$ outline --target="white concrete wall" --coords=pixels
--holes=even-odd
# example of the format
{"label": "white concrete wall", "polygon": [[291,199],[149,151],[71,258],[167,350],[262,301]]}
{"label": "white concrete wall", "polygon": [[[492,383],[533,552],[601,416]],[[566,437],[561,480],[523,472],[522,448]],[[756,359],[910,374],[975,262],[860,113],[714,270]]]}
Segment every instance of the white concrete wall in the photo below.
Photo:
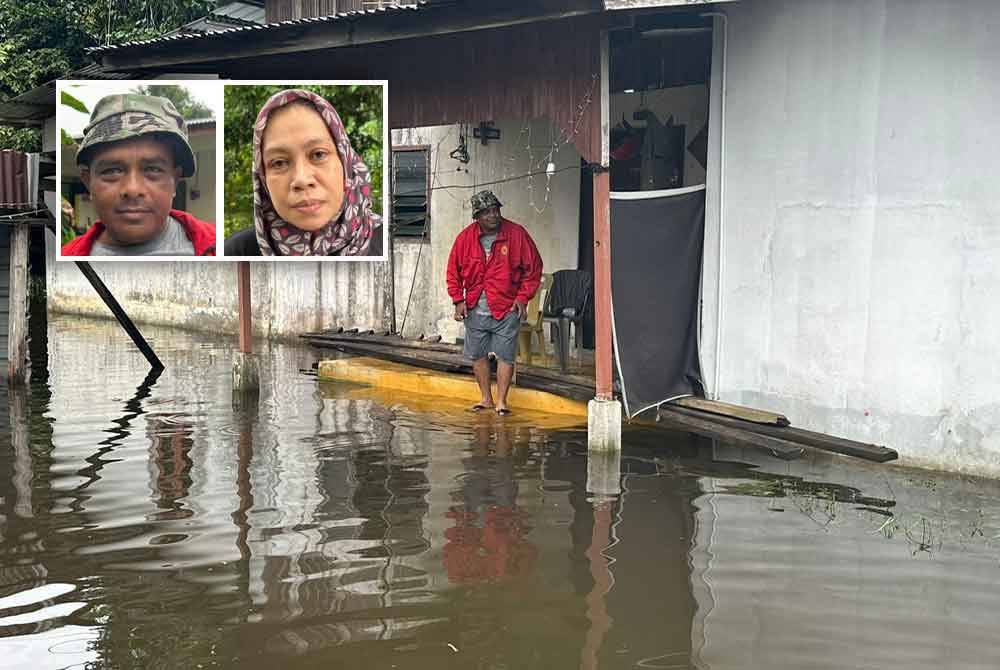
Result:
{"label": "white concrete wall", "polygon": [[[278,339],[293,339],[302,333],[337,327],[382,329],[384,292],[380,289],[387,264],[376,262],[318,262],[312,263],[252,262],[253,326],[256,335]],[[91,264],[134,321],[219,333],[237,334],[236,262],[96,262]],[[47,268],[48,306],[51,311],[104,318],[113,317],[72,261],[54,261],[54,237],[47,238],[49,257]]]}
{"label": "white concrete wall", "polygon": [[[185,211],[202,220],[210,222],[216,222],[216,168],[215,135],[214,131],[193,133],[190,139],[192,147],[196,155],[197,169],[195,176],[187,179],[187,202]],[[192,196],[192,190],[199,190],[201,195],[195,200]]]}
{"label": "white concrete wall", "polygon": [[[722,399],[786,412],[795,425],[894,446],[908,462],[1000,475],[1000,309],[995,296],[1000,294],[1000,130],[997,125],[1000,5],[992,0],[934,1],[749,0],[725,6],[729,19],[728,94],[725,105],[726,135],[720,389]],[[717,215],[710,207],[706,250],[704,359],[710,386],[714,376]]]}

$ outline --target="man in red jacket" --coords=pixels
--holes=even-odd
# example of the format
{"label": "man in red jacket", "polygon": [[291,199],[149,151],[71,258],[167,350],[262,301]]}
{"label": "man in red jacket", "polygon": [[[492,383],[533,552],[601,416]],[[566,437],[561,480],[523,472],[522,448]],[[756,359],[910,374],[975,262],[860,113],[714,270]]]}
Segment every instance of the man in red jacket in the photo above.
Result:
{"label": "man in red jacket", "polygon": [[215,226],[171,207],[179,179],[193,176],[196,167],[184,120],[169,100],[160,97],[134,94],[117,94],[104,97],[96,105],[77,155],[81,179],[91,195],[99,218],[84,234],[63,246],[62,256],[215,256],[216,238]]}
{"label": "man in red jacket", "polygon": [[[491,191],[485,189],[471,198],[474,221],[459,234],[454,243],[449,257],[447,273],[448,292],[455,306],[454,318],[465,323],[464,355],[473,361],[474,373],[482,394],[481,401],[471,408],[475,411],[493,408],[501,415],[511,414],[506,404],[513,373],[520,324],[527,316],[527,305],[539,288],[543,263],[534,243],[525,228],[500,216],[501,203]],[[491,351],[497,355],[497,382],[498,398],[495,404],[492,397],[488,356]]]}

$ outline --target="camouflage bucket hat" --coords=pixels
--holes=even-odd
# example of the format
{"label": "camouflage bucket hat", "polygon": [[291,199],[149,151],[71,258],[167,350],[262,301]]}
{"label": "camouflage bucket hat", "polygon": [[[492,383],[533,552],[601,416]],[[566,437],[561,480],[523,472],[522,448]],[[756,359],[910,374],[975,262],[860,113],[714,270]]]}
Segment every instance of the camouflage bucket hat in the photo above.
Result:
{"label": "camouflage bucket hat", "polygon": [[502,204],[491,190],[482,190],[471,197],[471,204],[474,218],[482,211],[494,207],[501,207]]}
{"label": "camouflage bucket hat", "polygon": [[89,125],[84,130],[84,136],[77,154],[77,164],[88,164],[95,148],[102,144],[130,139],[153,133],[158,133],[169,139],[174,147],[175,162],[181,167],[182,177],[192,177],[196,169],[194,153],[189,143],[186,122],[167,98],[130,93],[109,95],[99,100],[92,113]]}

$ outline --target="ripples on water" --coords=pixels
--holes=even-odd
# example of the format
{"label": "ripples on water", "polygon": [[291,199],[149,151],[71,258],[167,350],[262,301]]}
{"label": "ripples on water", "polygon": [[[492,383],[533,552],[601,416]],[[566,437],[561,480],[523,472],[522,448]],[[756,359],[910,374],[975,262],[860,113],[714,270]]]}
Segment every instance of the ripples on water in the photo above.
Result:
{"label": "ripples on water", "polygon": [[231,343],[166,329],[144,328],[168,369],[145,380],[145,362],[112,324],[58,316],[33,341],[34,372],[30,393],[8,393],[9,422],[0,435],[0,667],[20,668],[372,667],[377,668],[991,668],[1000,666],[998,485],[812,454],[790,464],[753,452],[663,431],[627,430],[621,478],[588,471],[584,426],[526,413],[502,421],[446,402],[320,382],[305,372],[319,356],[306,348],[276,346],[265,351],[264,388],[258,402],[233,404],[230,392]]}

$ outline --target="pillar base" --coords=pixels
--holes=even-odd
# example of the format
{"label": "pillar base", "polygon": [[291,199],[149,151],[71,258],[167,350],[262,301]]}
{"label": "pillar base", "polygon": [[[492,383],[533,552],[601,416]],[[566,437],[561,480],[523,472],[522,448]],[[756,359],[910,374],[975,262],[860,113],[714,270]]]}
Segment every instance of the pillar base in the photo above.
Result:
{"label": "pillar base", "polygon": [[234,353],[232,376],[232,391],[239,392],[255,391],[259,389],[259,359],[253,354],[238,352]]}
{"label": "pillar base", "polygon": [[622,406],[618,400],[603,400],[595,398],[588,402],[588,450],[592,452],[617,452],[621,450],[621,440]]}

